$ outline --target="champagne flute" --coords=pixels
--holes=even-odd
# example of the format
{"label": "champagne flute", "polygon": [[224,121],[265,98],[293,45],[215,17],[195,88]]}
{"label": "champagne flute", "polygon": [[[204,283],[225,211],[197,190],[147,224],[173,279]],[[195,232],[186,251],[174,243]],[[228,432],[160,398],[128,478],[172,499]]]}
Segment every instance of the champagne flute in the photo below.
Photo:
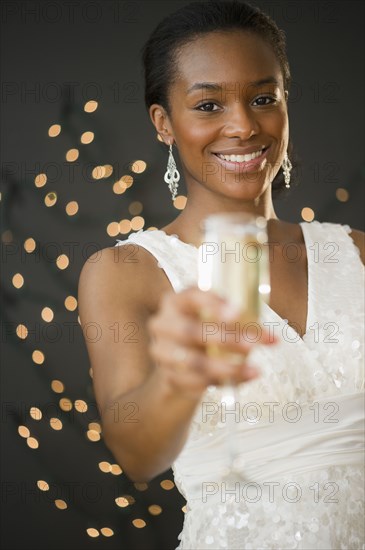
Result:
{"label": "champagne flute", "polygon": [[[202,223],[202,243],[199,248],[198,271],[198,287],[202,290],[212,290],[238,308],[239,312],[238,322],[240,334],[244,334],[243,329],[247,330],[252,325],[258,326],[263,301],[268,302],[270,295],[270,282],[267,235],[267,222],[265,217],[239,213],[221,213],[208,216]],[[225,472],[225,477],[233,481],[243,477],[239,463],[237,423],[230,419],[235,416],[230,412],[227,437],[228,449],[228,465]],[[235,407],[239,400],[239,392],[237,386],[228,378],[223,388],[223,395],[221,402]],[[224,355],[228,360],[242,362],[242,355],[234,353],[223,352],[218,345],[210,344],[208,339],[207,348],[208,355],[217,357]],[[215,322],[202,314],[202,320],[208,322]]]}

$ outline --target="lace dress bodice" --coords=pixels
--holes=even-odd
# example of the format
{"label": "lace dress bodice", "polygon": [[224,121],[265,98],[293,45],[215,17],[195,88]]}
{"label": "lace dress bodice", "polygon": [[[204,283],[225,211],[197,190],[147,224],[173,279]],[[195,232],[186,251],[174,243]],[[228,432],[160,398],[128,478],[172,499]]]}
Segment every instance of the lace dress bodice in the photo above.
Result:
{"label": "lace dress bodice", "polygon": [[[308,259],[308,304],[307,324],[303,338],[283,319],[264,302],[260,320],[281,339],[275,346],[256,346],[250,355],[250,361],[260,369],[261,377],[238,386],[238,401],[229,405],[224,401],[224,388],[213,386],[207,388],[195,412],[184,447],[172,465],[176,486],[188,502],[178,550],[225,549],[255,550],[312,549],[364,549],[364,332],[364,267],[347,225],[314,221],[301,223]],[[198,248],[160,230],[141,230],[115,245],[132,244],[142,246],[154,256],[176,292],[198,283]],[[235,422],[235,443],[241,475],[240,482],[229,486],[223,481],[227,460],[228,422]]]}

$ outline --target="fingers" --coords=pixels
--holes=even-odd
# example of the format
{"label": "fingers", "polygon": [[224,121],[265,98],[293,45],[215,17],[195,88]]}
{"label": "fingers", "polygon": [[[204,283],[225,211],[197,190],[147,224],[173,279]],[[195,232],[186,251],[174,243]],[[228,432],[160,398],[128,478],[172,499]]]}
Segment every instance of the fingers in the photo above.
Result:
{"label": "fingers", "polygon": [[[258,323],[243,323],[238,321],[233,309],[231,312],[231,320],[228,320],[227,305],[223,299],[212,293],[204,292],[193,288],[178,294],[169,294],[165,295],[161,304],[161,315],[152,317],[149,322],[149,328],[152,333],[157,333],[162,336],[169,337],[184,346],[194,345],[200,347],[219,346],[229,351],[247,354],[257,343],[270,345],[276,342],[275,338]],[[203,314],[207,320],[202,319],[198,311],[203,307]]]}
{"label": "fingers", "polygon": [[244,325],[238,321],[240,312],[228,306],[224,299],[210,291],[202,291],[195,286],[178,293],[171,291],[163,295],[158,312],[148,319],[148,329],[152,337],[149,347],[149,351],[156,364],[176,388],[191,394],[202,393],[208,385],[221,385],[228,382],[236,384],[251,380],[260,375],[256,369],[249,366],[249,353],[256,344],[273,345],[277,340],[258,323],[248,323]]}
{"label": "fingers", "polygon": [[190,347],[177,347],[172,340],[163,338],[158,341],[154,340],[150,345],[149,349],[151,357],[167,371],[170,371],[170,377],[175,375],[182,380],[189,386],[198,387],[204,390],[207,385],[221,385],[228,382],[236,384],[253,379],[259,375],[258,371],[254,368],[250,367],[246,360],[244,355],[236,355],[231,357],[227,355],[216,357],[207,355],[204,351],[198,348]]}
{"label": "fingers", "polygon": [[214,319],[221,318],[228,319],[227,312],[231,312],[237,316],[240,312],[231,306],[228,306],[226,301],[215,293],[210,291],[202,291],[197,287],[190,287],[178,293],[165,293],[162,298],[161,302],[161,306],[166,307],[167,311],[178,309],[182,314],[186,314],[201,319]]}

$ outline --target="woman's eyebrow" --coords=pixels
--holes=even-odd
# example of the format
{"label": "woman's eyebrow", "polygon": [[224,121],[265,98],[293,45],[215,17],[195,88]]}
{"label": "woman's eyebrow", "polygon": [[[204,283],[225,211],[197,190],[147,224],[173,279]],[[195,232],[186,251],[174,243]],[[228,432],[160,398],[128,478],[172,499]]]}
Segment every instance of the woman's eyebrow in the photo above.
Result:
{"label": "woman's eyebrow", "polygon": [[[223,91],[223,87],[217,83],[205,82],[195,82],[187,91],[187,95],[197,90]],[[275,84],[279,86],[278,80],[274,76],[270,76],[259,80],[248,83],[248,86],[258,87],[265,84]]]}

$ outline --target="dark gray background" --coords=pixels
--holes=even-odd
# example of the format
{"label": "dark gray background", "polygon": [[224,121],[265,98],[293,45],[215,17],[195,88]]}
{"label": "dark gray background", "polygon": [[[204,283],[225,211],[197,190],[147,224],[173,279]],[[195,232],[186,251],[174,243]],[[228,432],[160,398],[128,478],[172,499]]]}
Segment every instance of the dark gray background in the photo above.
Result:
{"label": "dark gray background", "polygon": [[[5,549],[127,548],[132,550],[174,548],[183,517],[180,507],[185,503],[176,491],[163,491],[158,482],[171,476],[171,471],[150,484],[148,491],[139,491],[124,477],[101,473],[96,464],[102,460],[114,461],[102,442],[90,443],[84,434],[91,419],[77,413],[71,417],[59,410],[56,415],[65,423],[62,431],[56,432],[44,423],[29,418],[28,406],[58,403],[58,397],[50,388],[51,379],[61,379],[67,388],[62,396],[93,402],[88,360],[83,339],[77,324],[77,312],[66,312],[62,302],[68,294],[76,296],[79,273],[84,261],[95,249],[114,245],[115,241],[105,233],[108,222],[130,217],[128,206],[134,200],[142,201],[146,226],[163,227],[179,213],[171,204],[170,194],[163,179],[167,158],[166,148],[158,142],[144,106],[139,52],[150,31],[164,15],[189,2],[163,1],[83,1],[65,2],[2,2],[2,96],[1,101],[3,280],[4,317],[2,327],[3,358],[2,381],[2,540]],[[293,83],[289,108],[291,138],[301,159],[298,184],[286,198],[275,203],[278,216],[292,222],[301,221],[301,208],[311,206],[318,220],[345,223],[363,230],[364,128],[364,96],[363,3],[355,1],[278,1],[254,3],[267,11],[286,32]],[[122,196],[111,192],[115,177],[91,182],[81,174],[85,164],[113,163],[116,175],[128,174],[129,162],[141,158],[149,164],[146,172],[136,177],[134,185]],[[33,336],[22,342],[11,334],[11,327],[21,322],[30,327],[45,328],[39,312],[46,305],[54,309],[56,322],[63,326],[62,338],[56,342]],[[50,250],[38,263],[36,257],[19,253],[26,237],[33,237],[41,247],[54,242],[54,249],[66,252],[73,242],[75,253],[69,268],[62,272],[55,268]],[[36,479],[46,479],[65,489],[60,498],[66,498],[71,483],[77,488],[67,510],[60,511],[36,489],[32,492]],[[79,146],[81,154],[72,179],[63,155],[67,149]],[[17,433],[18,424],[26,424],[41,445],[33,451]],[[85,532],[88,527],[112,527],[115,536],[90,539]],[[137,503],[125,509],[117,508],[113,499],[120,494],[134,494]],[[63,210],[69,200],[79,201],[79,215],[70,219]],[[95,131],[95,141],[89,145],[78,145],[79,135],[86,130]],[[50,175],[45,188],[34,188],[34,176],[44,170]],[[31,362],[32,350],[43,349],[47,358],[42,367]],[[59,137],[51,140],[47,134],[49,125],[60,122],[64,129]],[[99,99],[99,108],[93,115],[81,111],[88,99]],[[22,272],[26,284],[18,291],[10,284],[13,273]],[[47,209],[42,201],[48,191],[58,192],[56,206]],[[338,202],[335,192],[339,186],[349,190],[349,201]],[[148,514],[148,504],[160,504],[164,510],[158,518]],[[70,338],[63,323],[76,323],[74,341]],[[136,529],[130,522],[141,517],[148,523],[144,529]]]}

